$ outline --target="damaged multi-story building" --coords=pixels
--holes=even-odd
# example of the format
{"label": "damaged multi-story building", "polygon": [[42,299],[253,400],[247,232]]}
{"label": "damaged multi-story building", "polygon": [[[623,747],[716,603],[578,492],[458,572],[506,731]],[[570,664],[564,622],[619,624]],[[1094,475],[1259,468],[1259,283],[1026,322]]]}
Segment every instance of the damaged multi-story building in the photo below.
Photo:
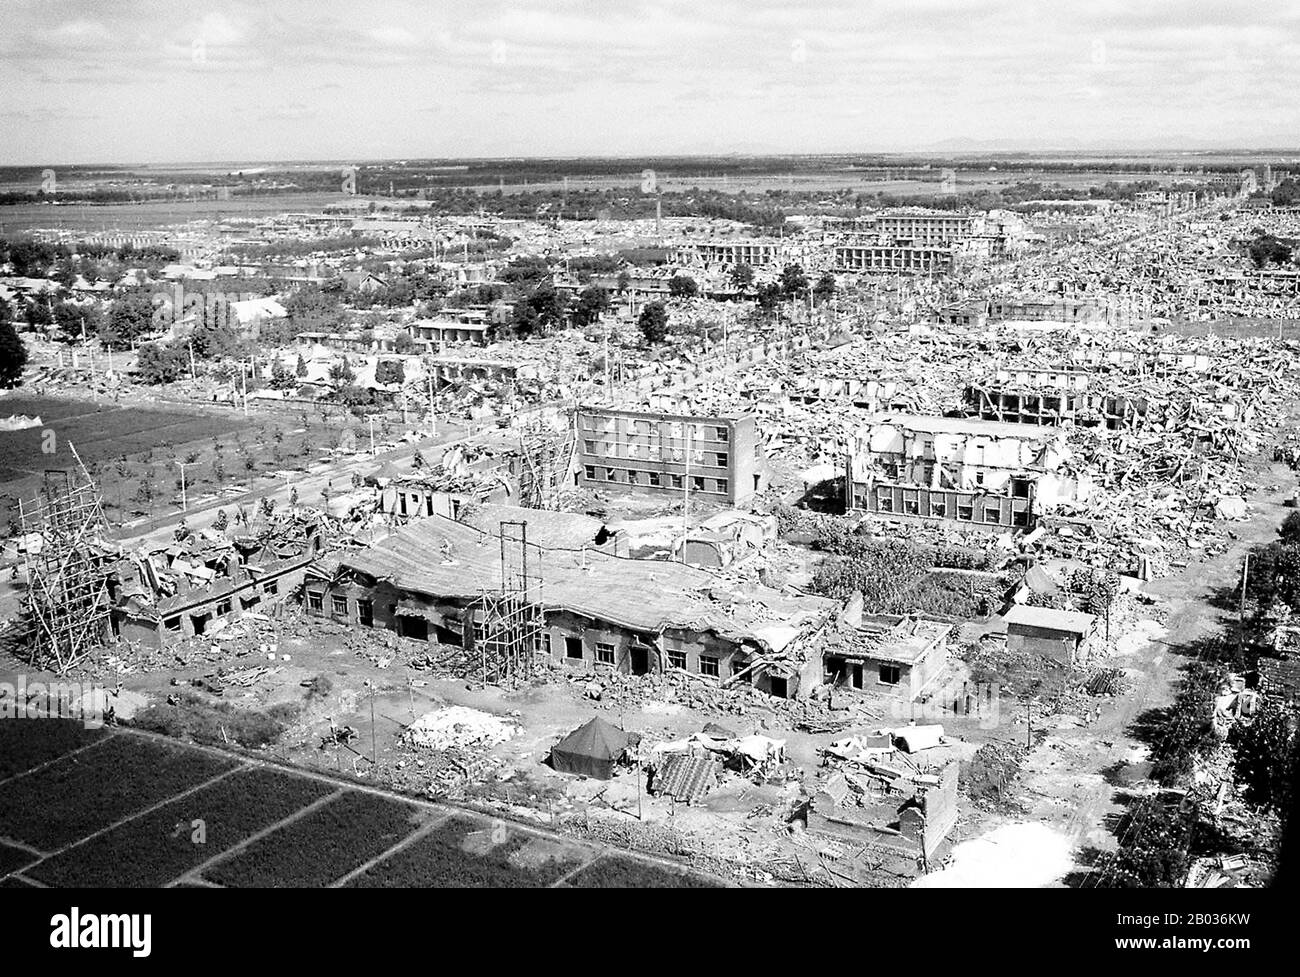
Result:
{"label": "damaged multi-story building", "polygon": [[895,517],[954,520],[971,526],[993,529],[1030,529],[1037,515],[1066,502],[1084,501],[1092,489],[1086,478],[1070,473],[1071,451],[1061,430],[969,419],[911,415],[875,415],[849,439],[846,463],[846,508]]}
{"label": "damaged multi-story building", "polygon": [[835,245],[833,251],[833,267],[835,271],[849,273],[886,274],[943,274],[952,270],[954,262],[953,251],[949,248],[924,245],[916,246],[874,242],[856,242]]}
{"label": "damaged multi-story building", "polygon": [[577,409],[576,424],[579,484],[588,488],[674,496],[733,506],[766,489],[768,473],[756,419],[752,414],[742,413],[708,416],[676,414],[588,405]]}

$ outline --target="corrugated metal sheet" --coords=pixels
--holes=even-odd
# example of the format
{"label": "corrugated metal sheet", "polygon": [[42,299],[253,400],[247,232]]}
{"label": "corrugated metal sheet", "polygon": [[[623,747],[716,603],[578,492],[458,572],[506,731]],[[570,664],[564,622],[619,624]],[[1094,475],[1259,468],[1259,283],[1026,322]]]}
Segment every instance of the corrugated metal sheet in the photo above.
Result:
{"label": "corrugated metal sheet", "polygon": [[685,753],[669,754],[655,776],[655,793],[673,797],[676,801],[688,804],[698,803],[717,782],[717,764],[712,758]]}

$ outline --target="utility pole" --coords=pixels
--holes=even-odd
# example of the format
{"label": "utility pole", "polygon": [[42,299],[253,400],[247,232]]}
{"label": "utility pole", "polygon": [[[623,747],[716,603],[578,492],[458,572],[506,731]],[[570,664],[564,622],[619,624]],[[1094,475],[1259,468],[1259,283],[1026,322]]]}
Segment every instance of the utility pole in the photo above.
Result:
{"label": "utility pole", "polygon": [[370,452],[372,457],[376,455],[374,436],[374,420],[373,415],[368,415],[369,427]]}
{"label": "utility pole", "polygon": [[185,469],[187,465],[192,463],[177,461],[176,464],[180,467],[181,479],[182,511],[187,511],[186,481],[185,478]]}
{"label": "utility pole", "polygon": [[685,429],[685,473],[683,477],[683,531],[681,560],[684,565],[686,562],[686,553],[689,530],[689,507],[691,452],[691,423],[683,421],[683,425]]}
{"label": "utility pole", "polygon": [[1244,558],[1239,608],[1239,621],[1238,650],[1240,658],[1244,649],[1244,620],[1250,555],[1248,550]]}
{"label": "utility pole", "polygon": [[370,703],[372,742],[372,765],[377,770],[377,758],[375,712],[374,700],[378,690],[372,686],[370,699]]}
{"label": "utility pole", "polygon": [[246,418],[249,413],[248,404],[247,375],[246,364],[241,360],[241,376],[243,400],[243,412]]}

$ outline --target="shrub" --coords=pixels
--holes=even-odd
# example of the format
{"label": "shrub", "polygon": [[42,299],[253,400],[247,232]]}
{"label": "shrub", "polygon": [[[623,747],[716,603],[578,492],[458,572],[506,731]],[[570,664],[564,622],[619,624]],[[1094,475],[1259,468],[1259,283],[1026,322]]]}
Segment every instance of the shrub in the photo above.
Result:
{"label": "shrub", "polygon": [[1213,744],[1214,739],[1211,727],[1215,695],[1220,681],[1220,673],[1216,667],[1197,661],[1188,664],[1174,702],[1169,708],[1167,724],[1161,734],[1163,747],[1152,762],[1150,777],[1157,782],[1167,786],[1175,783],[1189,774],[1199,753]]}
{"label": "shrub", "polygon": [[1140,800],[1120,818],[1115,831],[1124,844],[1105,865],[1099,881],[1109,887],[1124,888],[1173,888],[1182,886],[1189,867],[1187,851],[1190,835],[1195,823],[1195,812],[1183,810],[1178,804],[1170,804],[1158,797],[1147,797]]}
{"label": "shrub", "polygon": [[295,706],[282,704],[263,711],[241,708],[225,702],[211,702],[193,693],[182,693],[177,704],[151,706],[137,713],[131,723],[136,727],[172,737],[210,745],[235,744],[249,748],[260,748],[276,741],[284,731],[296,710]]}
{"label": "shrub", "polygon": [[1293,788],[1292,777],[1296,741],[1287,712],[1273,700],[1266,700],[1259,713],[1249,725],[1234,727],[1231,740],[1235,748],[1234,763],[1235,778],[1244,788],[1247,800],[1263,808],[1283,812],[1288,810]]}

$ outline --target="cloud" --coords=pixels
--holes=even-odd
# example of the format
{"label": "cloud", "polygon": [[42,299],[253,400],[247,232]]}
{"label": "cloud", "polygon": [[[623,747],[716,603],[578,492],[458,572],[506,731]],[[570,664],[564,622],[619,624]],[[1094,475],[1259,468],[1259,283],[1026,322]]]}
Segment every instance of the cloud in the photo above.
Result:
{"label": "cloud", "polygon": [[[391,145],[398,154],[484,152],[502,155],[657,151],[669,141],[675,146],[765,145],[800,152],[970,139],[1022,138],[1141,141],[1151,131],[1222,132],[1225,139],[1282,143],[1300,120],[1288,82],[1300,48],[1300,7],[1233,0],[1095,1],[1085,5],[1045,4],[1038,0],[718,0],[472,0],[382,0],[362,6],[354,0],[206,0],[200,11],[164,0],[120,0],[110,7],[90,0],[6,0],[6,30],[0,38],[0,82],[12,102],[47,114],[74,111],[130,120],[109,141],[89,131],[61,133],[60,147],[105,145],[129,158],[168,158],[177,148],[162,119],[200,114],[230,155],[305,157]],[[16,116],[0,154],[45,153],[25,139],[48,140],[49,124]],[[438,111],[436,133],[408,123]]]}

